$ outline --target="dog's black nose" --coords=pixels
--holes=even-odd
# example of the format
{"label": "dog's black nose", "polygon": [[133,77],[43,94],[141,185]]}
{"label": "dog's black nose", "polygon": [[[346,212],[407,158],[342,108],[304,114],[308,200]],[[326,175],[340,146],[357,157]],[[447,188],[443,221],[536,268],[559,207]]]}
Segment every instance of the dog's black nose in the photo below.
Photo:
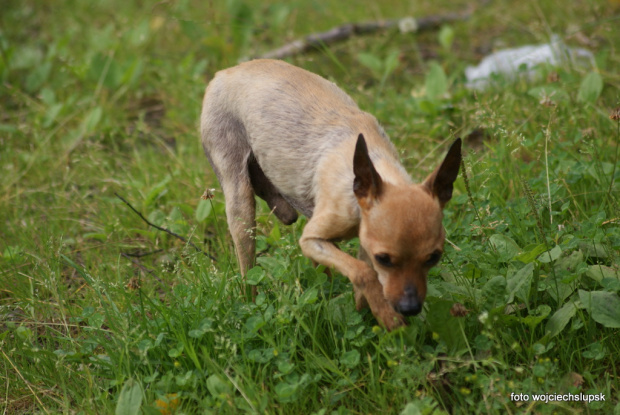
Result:
{"label": "dog's black nose", "polygon": [[404,291],[403,295],[397,305],[397,311],[406,316],[413,316],[419,314],[421,311],[423,302],[419,299],[418,295],[417,290],[414,286],[407,286]]}
{"label": "dog's black nose", "polygon": [[412,299],[401,299],[398,305],[398,311],[405,316],[414,316],[420,313],[422,309],[422,303],[416,298]]}

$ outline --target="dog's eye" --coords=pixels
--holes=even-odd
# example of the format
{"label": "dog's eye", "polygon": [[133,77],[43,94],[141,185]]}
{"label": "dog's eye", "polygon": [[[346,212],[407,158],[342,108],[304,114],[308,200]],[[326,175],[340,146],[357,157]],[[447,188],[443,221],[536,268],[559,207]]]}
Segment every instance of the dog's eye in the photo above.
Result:
{"label": "dog's eye", "polygon": [[384,267],[389,267],[393,266],[393,264],[389,255],[384,253],[380,254],[375,254],[375,259],[379,265],[383,266]]}
{"label": "dog's eye", "polygon": [[426,262],[425,261],[425,265],[431,267],[437,264],[439,261],[441,257],[442,253],[439,251],[435,251],[431,254],[430,254]]}

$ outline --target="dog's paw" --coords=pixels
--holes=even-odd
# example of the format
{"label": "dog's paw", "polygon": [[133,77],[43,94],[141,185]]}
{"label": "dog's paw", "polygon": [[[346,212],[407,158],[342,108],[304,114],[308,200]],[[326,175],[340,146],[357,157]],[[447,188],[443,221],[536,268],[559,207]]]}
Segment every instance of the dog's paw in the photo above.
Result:
{"label": "dog's paw", "polygon": [[375,316],[380,323],[389,331],[391,331],[400,327],[405,326],[408,324],[404,316],[398,313],[389,305],[386,309],[382,310]]}

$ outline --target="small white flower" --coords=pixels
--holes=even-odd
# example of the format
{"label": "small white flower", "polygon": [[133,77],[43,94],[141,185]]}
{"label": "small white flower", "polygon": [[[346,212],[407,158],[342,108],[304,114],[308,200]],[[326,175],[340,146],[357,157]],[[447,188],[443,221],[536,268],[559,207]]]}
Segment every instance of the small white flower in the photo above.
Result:
{"label": "small white flower", "polygon": [[488,319],[489,316],[487,311],[483,311],[478,317],[478,320],[483,324],[485,324]]}
{"label": "small white flower", "polygon": [[418,29],[418,25],[416,19],[412,17],[406,17],[399,20],[398,25],[399,29],[401,33],[405,33],[416,32]]}

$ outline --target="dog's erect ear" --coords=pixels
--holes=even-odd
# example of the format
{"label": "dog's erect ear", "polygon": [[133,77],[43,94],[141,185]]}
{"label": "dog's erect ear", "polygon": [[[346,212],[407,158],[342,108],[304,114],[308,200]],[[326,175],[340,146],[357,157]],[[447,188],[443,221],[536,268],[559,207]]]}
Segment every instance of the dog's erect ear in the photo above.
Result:
{"label": "dog's erect ear", "polygon": [[353,163],[353,169],[355,177],[353,184],[353,189],[358,201],[362,207],[369,207],[372,202],[380,197],[382,190],[382,180],[375,168],[369,156],[367,146],[363,134],[360,133],[355,148]]}
{"label": "dog's erect ear", "polygon": [[461,163],[462,158],[461,151],[461,139],[457,138],[448,151],[446,156],[440,166],[425,180],[424,184],[439,201],[442,209],[451,198],[453,190],[453,184],[457,177]]}

